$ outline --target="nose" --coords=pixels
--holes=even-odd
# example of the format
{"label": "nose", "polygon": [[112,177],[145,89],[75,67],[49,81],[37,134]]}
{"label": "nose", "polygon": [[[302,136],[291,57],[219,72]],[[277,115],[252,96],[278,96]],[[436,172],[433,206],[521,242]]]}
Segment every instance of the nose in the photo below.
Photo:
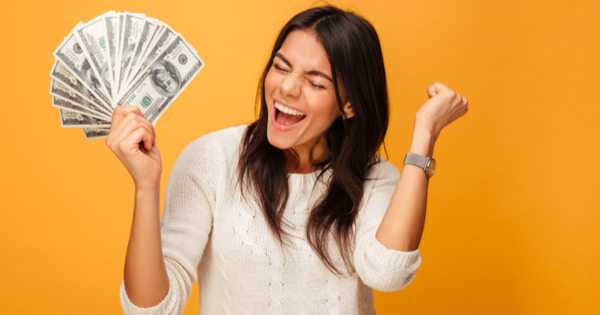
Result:
{"label": "nose", "polygon": [[301,91],[301,86],[302,79],[298,77],[299,76],[292,74],[288,74],[290,75],[285,76],[282,81],[280,85],[280,88],[283,94],[287,96],[293,97],[297,97],[300,95]]}

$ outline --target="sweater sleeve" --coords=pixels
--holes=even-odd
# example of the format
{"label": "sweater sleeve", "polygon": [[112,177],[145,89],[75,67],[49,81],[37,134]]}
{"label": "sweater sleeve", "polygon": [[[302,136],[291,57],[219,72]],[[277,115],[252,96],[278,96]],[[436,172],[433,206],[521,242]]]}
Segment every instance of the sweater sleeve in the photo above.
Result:
{"label": "sweater sleeve", "polygon": [[374,181],[367,199],[363,201],[363,208],[357,220],[356,243],[354,258],[356,270],[363,283],[370,287],[379,291],[389,292],[399,290],[407,286],[414,278],[421,261],[419,249],[407,252],[388,249],[377,240],[375,236],[378,228],[388,207],[400,175],[398,169],[392,164],[383,159],[379,164],[375,165],[376,169],[368,179]]}
{"label": "sweater sleeve", "polygon": [[139,315],[158,314],[181,314],[191,293],[191,287],[197,280],[196,269],[200,261],[212,227],[212,220],[216,202],[216,193],[222,161],[221,152],[216,141],[207,134],[188,145],[177,160],[173,168],[167,185],[163,215],[161,219],[161,237],[163,257],[169,281],[169,290],[166,298],[157,305],[147,308],[139,308],[129,300],[123,281],[120,290],[121,303],[125,314]]}

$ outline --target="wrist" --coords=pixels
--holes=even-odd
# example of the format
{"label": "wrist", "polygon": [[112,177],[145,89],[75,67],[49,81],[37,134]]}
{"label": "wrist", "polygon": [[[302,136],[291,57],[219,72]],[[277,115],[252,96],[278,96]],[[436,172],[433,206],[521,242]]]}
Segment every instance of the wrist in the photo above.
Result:
{"label": "wrist", "polygon": [[419,125],[415,125],[410,150],[409,152],[420,155],[426,157],[432,157],[433,153],[433,150],[437,137],[434,132],[427,128]]}
{"label": "wrist", "polygon": [[135,188],[136,192],[152,192],[159,191],[160,189],[160,177],[156,179],[150,179],[142,181],[134,181]]}

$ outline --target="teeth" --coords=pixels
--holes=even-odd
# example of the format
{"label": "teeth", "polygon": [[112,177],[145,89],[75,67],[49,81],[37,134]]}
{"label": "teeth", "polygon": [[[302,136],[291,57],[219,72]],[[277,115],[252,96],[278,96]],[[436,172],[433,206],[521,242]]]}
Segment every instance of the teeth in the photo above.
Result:
{"label": "teeth", "polygon": [[289,115],[302,116],[306,115],[305,114],[287,107],[277,102],[275,102],[275,108],[276,108],[282,112]]}

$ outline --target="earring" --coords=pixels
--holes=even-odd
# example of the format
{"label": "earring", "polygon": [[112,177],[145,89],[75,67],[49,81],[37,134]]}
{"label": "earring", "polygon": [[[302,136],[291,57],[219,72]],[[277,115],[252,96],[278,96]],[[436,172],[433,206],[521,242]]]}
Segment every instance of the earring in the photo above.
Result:
{"label": "earring", "polygon": [[346,120],[347,119],[345,113],[346,112],[342,112],[341,115],[341,120]]}

